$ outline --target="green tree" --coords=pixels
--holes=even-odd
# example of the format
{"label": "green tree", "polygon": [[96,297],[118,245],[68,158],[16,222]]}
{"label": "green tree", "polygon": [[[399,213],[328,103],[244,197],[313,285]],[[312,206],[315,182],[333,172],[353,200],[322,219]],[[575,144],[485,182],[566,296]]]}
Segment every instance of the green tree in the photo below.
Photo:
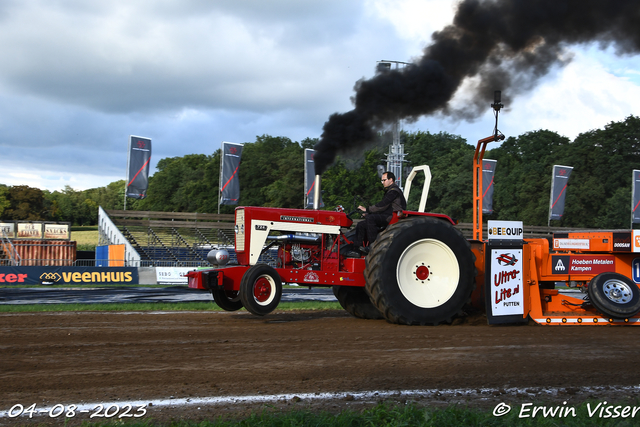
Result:
{"label": "green tree", "polygon": [[42,221],[47,219],[47,212],[45,208],[45,201],[44,194],[42,190],[24,185],[9,187],[7,199],[9,203],[8,207],[4,209],[4,219],[11,220]]}
{"label": "green tree", "polygon": [[87,197],[88,190],[84,191],[79,190],[75,190],[71,187],[67,185],[62,191],[56,191],[48,195],[48,199],[49,205],[53,207],[52,212],[51,219],[69,222],[73,225],[92,225],[97,223],[97,213],[98,209],[97,204],[91,202]]}
{"label": "green tree", "polygon": [[516,138],[511,137],[502,143],[500,147],[487,151],[485,157],[497,160],[495,179],[494,206],[495,215],[496,219],[513,220],[520,220],[527,225],[547,225],[552,166],[555,164],[572,165],[567,163],[566,154],[570,143],[569,139],[549,130],[539,130],[534,132],[528,132]]}
{"label": "green tree", "polygon": [[5,218],[5,211],[9,208],[11,204],[9,198],[9,191],[10,189],[6,185],[0,184],[0,219],[1,219]]}
{"label": "green tree", "polygon": [[[405,150],[408,154],[407,159],[411,165],[415,166],[424,164],[429,166],[432,176],[426,210],[432,212],[444,213],[461,221],[471,221],[473,204],[472,190],[473,186],[472,164],[474,147],[466,143],[462,137],[442,132],[434,135],[428,132],[416,132],[402,135],[405,145]],[[417,209],[423,181],[422,176],[411,185],[417,189],[411,194],[408,202],[411,209]]]}
{"label": "green tree", "polygon": [[256,138],[255,143],[246,143],[243,148],[241,165],[239,170],[240,190],[240,197],[239,204],[247,206],[269,206],[289,208],[302,208],[304,191],[304,150],[301,145],[285,137],[275,137],[264,135]]}

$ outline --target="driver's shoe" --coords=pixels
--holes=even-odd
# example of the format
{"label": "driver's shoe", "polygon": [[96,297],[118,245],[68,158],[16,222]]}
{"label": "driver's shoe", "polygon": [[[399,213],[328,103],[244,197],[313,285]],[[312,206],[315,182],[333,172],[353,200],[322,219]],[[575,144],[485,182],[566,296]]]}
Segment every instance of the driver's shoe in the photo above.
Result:
{"label": "driver's shoe", "polygon": [[353,250],[349,250],[345,255],[346,257],[351,258],[361,258],[362,256],[361,252]]}

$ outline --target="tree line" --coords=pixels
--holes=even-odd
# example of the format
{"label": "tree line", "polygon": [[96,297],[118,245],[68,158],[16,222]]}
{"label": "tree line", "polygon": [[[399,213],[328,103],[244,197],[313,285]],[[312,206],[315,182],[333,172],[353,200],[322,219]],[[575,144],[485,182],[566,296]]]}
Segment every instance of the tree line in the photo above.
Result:
{"label": "tree line", "polygon": [[[610,123],[603,128],[582,133],[572,141],[550,130],[539,130],[508,138],[497,147],[487,150],[485,157],[497,160],[493,208],[495,212],[484,219],[521,220],[526,225],[547,225],[548,218],[552,165],[557,164],[574,167],[566,192],[565,212],[561,221],[551,221],[554,226],[594,228],[628,228],[630,224],[632,169],[640,169],[640,117],[630,116],[623,121]],[[239,174],[240,186],[239,205],[304,208],[304,148],[312,148],[318,140],[309,138],[299,142],[283,137],[264,135],[244,146]],[[459,136],[444,132],[436,133],[418,131],[401,133],[408,165],[429,165],[433,176],[426,211],[446,214],[462,222],[472,222],[472,166],[475,147]],[[221,151],[210,154],[195,154],[161,159],[154,174],[150,177],[147,197],[141,200],[127,199],[127,210],[217,213]],[[75,225],[96,225],[98,205],[108,209],[123,209],[125,181],[121,180],[100,188],[78,191],[68,187],[61,191],[49,192],[26,186],[0,186],[0,220],[67,221]],[[327,210],[342,204],[347,211],[358,205],[378,202],[383,193],[376,166],[385,163],[385,154],[391,141],[390,133],[379,133],[377,142],[367,151],[340,156],[322,176],[323,201]],[[421,184],[419,177],[414,184],[415,191],[409,199],[409,209],[417,209]],[[222,205],[220,213],[232,213],[236,206]]]}

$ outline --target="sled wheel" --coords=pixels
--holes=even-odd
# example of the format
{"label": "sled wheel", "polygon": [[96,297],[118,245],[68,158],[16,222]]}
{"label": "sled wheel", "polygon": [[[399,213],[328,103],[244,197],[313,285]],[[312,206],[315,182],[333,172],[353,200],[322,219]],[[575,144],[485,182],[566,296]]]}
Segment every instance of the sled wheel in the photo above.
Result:
{"label": "sled wheel", "polygon": [[212,290],[212,295],[215,303],[221,308],[226,311],[235,311],[240,310],[243,306],[238,291]]}
{"label": "sled wheel", "polygon": [[593,305],[603,314],[608,317],[617,318],[626,318],[635,316],[640,310],[640,290],[636,284],[628,278],[618,273],[607,272],[596,275],[590,282],[588,286],[588,292],[589,298]]}
{"label": "sled wheel", "polygon": [[460,314],[463,306],[468,302],[474,287],[474,256],[467,241],[458,230],[449,223],[438,219],[426,217],[413,217],[390,226],[378,237],[366,259],[365,277],[367,290],[374,304],[389,322],[410,325],[436,325],[442,322],[450,323],[455,315]]}
{"label": "sled wheel", "polygon": [[365,319],[382,319],[383,317],[379,310],[372,303],[369,296],[366,292],[365,288],[361,287],[343,286],[333,286],[333,293],[342,307],[344,309],[355,317]]}
{"label": "sled wheel", "polygon": [[247,270],[242,278],[240,286],[240,298],[243,305],[248,311],[256,315],[266,315],[273,311],[279,303],[282,295],[282,283],[279,275],[274,268],[264,264],[258,264],[251,267]]}

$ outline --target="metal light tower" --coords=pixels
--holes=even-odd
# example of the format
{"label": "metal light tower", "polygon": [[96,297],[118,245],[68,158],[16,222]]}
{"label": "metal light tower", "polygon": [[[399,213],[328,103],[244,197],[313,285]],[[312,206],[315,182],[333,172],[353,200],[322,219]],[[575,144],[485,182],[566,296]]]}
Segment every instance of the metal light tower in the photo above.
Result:
{"label": "metal light tower", "polygon": [[[396,183],[401,189],[403,186],[403,164],[406,163],[404,149],[404,145],[400,143],[400,122],[397,118],[392,124],[392,145],[389,146],[389,152],[385,154],[387,158],[387,170],[392,172],[396,178]],[[394,69],[396,70],[410,64],[405,62],[385,60],[377,62],[377,72],[380,73],[389,71],[392,69],[392,65],[395,65]]]}

